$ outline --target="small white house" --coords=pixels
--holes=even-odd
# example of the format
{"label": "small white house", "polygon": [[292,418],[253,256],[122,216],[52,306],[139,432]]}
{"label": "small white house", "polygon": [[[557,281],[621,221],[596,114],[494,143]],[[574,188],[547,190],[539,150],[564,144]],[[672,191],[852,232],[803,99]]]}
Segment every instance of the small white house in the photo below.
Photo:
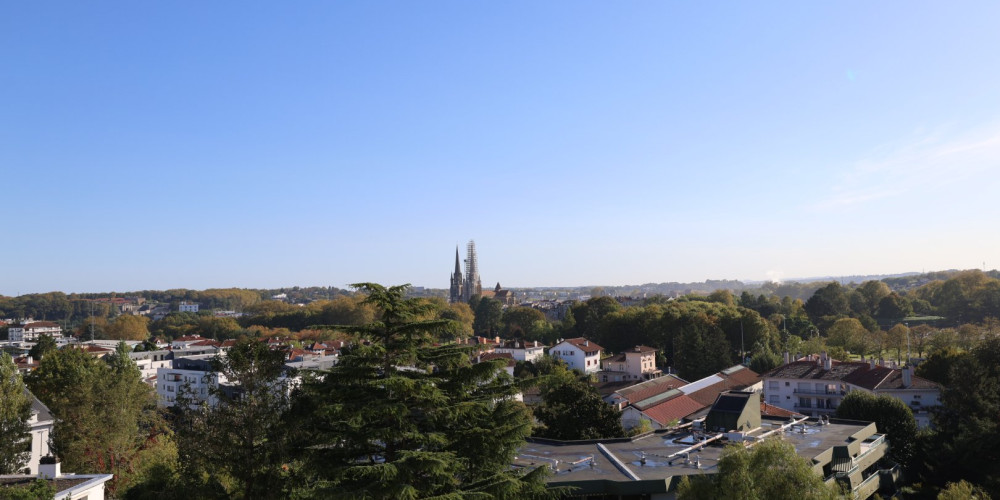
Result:
{"label": "small white house", "polygon": [[531,362],[541,358],[544,354],[544,350],[545,346],[536,341],[530,342],[525,342],[521,340],[512,340],[501,343],[494,348],[494,352],[499,353],[510,353],[515,361],[522,361]]}
{"label": "small white house", "polygon": [[572,339],[566,339],[558,343],[549,350],[549,355],[564,361],[570,369],[575,369],[584,373],[590,373],[597,372],[600,368],[600,361],[603,348],[585,338],[574,338]]}

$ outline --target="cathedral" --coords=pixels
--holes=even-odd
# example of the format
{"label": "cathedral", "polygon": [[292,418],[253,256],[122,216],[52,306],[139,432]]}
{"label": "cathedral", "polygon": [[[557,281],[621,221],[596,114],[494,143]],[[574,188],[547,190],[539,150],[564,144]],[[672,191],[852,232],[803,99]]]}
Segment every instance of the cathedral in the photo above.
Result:
{"label": "cathedral", "polygon": [[482,295],[482,288],[479,273],[474,241],[470,240],[467,246],[467,257],[465,261],[465,270],[464,279],[460,265],[458,248],[456,248],[455,265],[455,269],[451,276],[450,287],[449,301],[453,303],[458,302],[468,302],[472,296],[478,295]]}

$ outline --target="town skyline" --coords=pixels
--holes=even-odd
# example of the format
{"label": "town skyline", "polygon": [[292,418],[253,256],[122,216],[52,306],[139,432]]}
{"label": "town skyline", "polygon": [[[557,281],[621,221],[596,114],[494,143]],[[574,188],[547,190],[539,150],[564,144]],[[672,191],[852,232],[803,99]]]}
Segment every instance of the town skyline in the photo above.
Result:
{"label": "town skyline", "polygon": [[362,4],[180,6],[105,2],[104,8],[64,3],[11,5],[0,24],[0,55],[11,72],[0,82],[5,112],[0,121],[0,169],[5,183],[6,245],[0,256],[0,293],[307,285],[367,281],[447,288],[453,248],[475,238],[485,287],[580,286],[716,279],[760,280],[995,267],[1000,236],[988,230],[1000,216],[993,194],[1000,190],[1000,65],[996,59],[998,4],[974,1],[957,10],[941,3],[706,5],[572,3],[422,6],[404,3]]}

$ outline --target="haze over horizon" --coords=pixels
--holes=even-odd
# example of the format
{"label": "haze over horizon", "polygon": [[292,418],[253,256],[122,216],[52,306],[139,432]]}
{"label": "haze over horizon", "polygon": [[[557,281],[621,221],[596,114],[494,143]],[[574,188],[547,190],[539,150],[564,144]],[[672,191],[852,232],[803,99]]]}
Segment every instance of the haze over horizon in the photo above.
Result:
{"label": "haze over horizon", "polygon": [[798,2],[724,5],[584,2],[430,3],[169,4],[64,2],[7,4],[0,19],[0,102],[0,177],[5,187],[5,245],[0,255],[0,294],[226,287],[339,286],[362,281],[447,288],[456,247],[475,239],[483,284],[510,287],[616,285],[720,279],[761,280],[997,267],[1000,166],[1000,57],[1000,4],[982,1],[955,6],[935,2],[810,4]]}

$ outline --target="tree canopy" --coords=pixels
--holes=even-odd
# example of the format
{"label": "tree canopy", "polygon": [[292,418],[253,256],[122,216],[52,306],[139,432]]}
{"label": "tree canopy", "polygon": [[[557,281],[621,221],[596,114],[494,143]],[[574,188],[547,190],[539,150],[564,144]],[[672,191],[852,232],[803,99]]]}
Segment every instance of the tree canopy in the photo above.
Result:
{"label": "tree canopy", "polygon": [[342,355],[339,364],[322,376],[306,381],[292,411],[304,433],[297,438],[309,445],[297,473],[303,484],[298,495],[307,498],[420,498],[437,495],[456,497],[476,495],[480,498],[520,498],[545,492],[537,469],[525,475],[508,467],[517,449],[531,430],[529,410],[514,398],[517,388],[498,362],[471,363],[470,347],[457,344],[433,346],[437,328],[447,325],[447,320],[426,319],[428,303],[403,297],[407,286],[384,287],[370,282],[354,285],[368,295],[364,301],[376,310],[376,319],[369,324],[344,328],[361,341]]}

